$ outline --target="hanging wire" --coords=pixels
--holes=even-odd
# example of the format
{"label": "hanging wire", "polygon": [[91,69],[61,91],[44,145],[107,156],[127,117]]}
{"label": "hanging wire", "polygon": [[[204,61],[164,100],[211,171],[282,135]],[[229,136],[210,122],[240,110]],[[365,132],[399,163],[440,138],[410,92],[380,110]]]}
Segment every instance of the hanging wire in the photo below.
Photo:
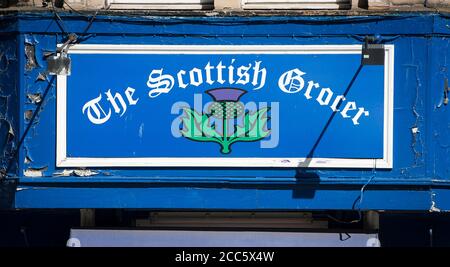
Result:
{"label": "hanging wire", "polygon": [[[339,233],[339,237],[340,241],[345,241],[351,238],[351,235],[349,233]],[[346,236],[344,239],[343,234]]]}
{"label": "hanging wire", "polygon": [[[20,138],[17,146],[15,150],[14,150],[6,168],[0,171],[0,178],[7,177],[16,159],[25,139],[35,120],[38,115],[42,112],[43,108],[43,103],[45,102],[47,95],[52,87],[56,76],[52,76],[52,78],[48,81],[48,85],[44,92],[42,99],[37,105],[35,110],[23,134]],[[88,38],[81,39],[74,33],[69,33],[65,24],[63,20],[55,8],[55,0],[52,0],[52,11],[61,30],[63,34],[67,40],[56,52],[64,52],[66,53],[69,48],[70,44],[74,44],[86,39]],[[90,18],[88,24],[81,34],[83,38],[92,25],[99,11],[96,11],[94,15]],[[79,14],[83,14],[77,11],[70,6],[64,1],[65,4],[71,9]]]}
{"label": "hanging wire", "polygon": [[72,35],[77,37],[75,41],[71,41],[71,44],[79,43],[89,38],[86,35],[93,23],[96,18],[99,11],[97,10],[92,17],[86,14],[75,9],[65,1],[62,2],[71,10],[79,15],[83,16],[87,18],[90,17],[88,21],[88,24],[80,35],[81,38],[77,38],[79,37],[74,33],[69,31],[65,24],[63,19],[61,17],[56,9],[54,4],[55,0],[52,0],[52,11],[56,18],[56,22],[60,27],[62,32],[65,37],[66,38],[68,38]]}
{"label": "hanging wire", "polygon": [[52,0],[52,12],[56,18],[57,19],[56,21],[61,30],[64,35],[67,35],[67,31],[68,32],[63,20],[62,19],[59,15],[56,9],[55,8],[55,0]]}
{"label": "hanging wire", "polygon": [[365,188],[375,179],[376,175],[376,159],[374,159],[374,166],[372,170],[372,175],[368,181],[363,185],[360,191],[360,199],[358,207],[359,205],[359,210],[361,209],[362,201],[363,203],[364,192]]}
{"label": "hanging wire", "polygon": [[24,239],[25,247],[30,247],[28,239],[27,230],[27,228],[26,227],[22,227],[21,226],[20,231]]}
{"label": "hanging wire", "polygon": [[78,38],[77,43],[80,43],[86,40],[90,37],[90,35],[86,35],[88,31],[93,24],[94,20],[95,20],[98,13],[98,9],[93,16],[90,19],[88,24],[84,30],[80,35],[81,38]]}
{"label": "hanging wire", "polygon": [[359,223],[362,219],[362,212],[361,208],[363,201],[364,197],[364,193],[366,189],[366,188],[376,177],[376,159],[374,159],[374,164],[372,170],[372,175],[362,187],[361,187],[359,196],[356,198],[352,206],[352,210],[355,210],[355,207],[358,206],[357,210],[358,214],[358,218],[354,220],[350,221],[346,221],[338,219],[333,216],[328,214],[327,217],[339,223],[344,224],[350,224]]}
{"label": "hanging wire", "polygon": [[[81,11],[77,10],[71,6],[68,2],[64,0],[64,4],[73,12],[77,14],[85,17],[89,17],[89,14],[85,13]],[[99,11],[100,10],[96,10],[96,11],[92,17],[90,18],[89,23],[81,35],[86,34],[86,33],[91,26]]]}
{"label": "hanging wire", "polygon": [[47,88],[46,88],[41,100],[37,105],[35,110],[21,138],[20,139],[16,148],[12,154],[12,156],[9,161],[7,167],[2,174],[2,175],[7,176],[13,165],[13,164],[17,157],[20,149],[29,131],[33,125],[36,118],[40,113],[43,109],[42,107],[50,90],[53,86],[54,80],[55,80],[55,76],[51,76],[53,77],[48,82]]}

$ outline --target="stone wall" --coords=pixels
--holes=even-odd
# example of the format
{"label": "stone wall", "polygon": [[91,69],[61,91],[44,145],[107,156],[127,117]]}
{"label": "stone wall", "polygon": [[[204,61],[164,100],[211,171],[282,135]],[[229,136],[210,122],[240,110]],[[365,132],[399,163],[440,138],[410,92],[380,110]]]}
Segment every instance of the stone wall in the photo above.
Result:
{"label": "stone wall", "polygon": [[[399,8],[403,10],[411,8],[411,11],[422,8],[450,8],[450,0],[351,0],[352,5],[352,9],[358,9],[358,8],[378,10],[395,10]],[[66,9],[71,7],[75,9],[102,9],[107,8],[107,0],[64,0]],[[39,7],[51,5],[51,0],[0,0],[0,7],[11,6],[34,6]],[[219,10],[242,10],[242,0],[214,0],[214,9]],[[52,0],[55,1],[64,1],[62,0]]]}
{"label": "stone wall", "polygon": [[427,7],[431,8],[442,7],[450,7],[450,0],[368,0],[368,3],[369,9],[388,9],[403,8],[412,7],[410,8],[419,7]]}

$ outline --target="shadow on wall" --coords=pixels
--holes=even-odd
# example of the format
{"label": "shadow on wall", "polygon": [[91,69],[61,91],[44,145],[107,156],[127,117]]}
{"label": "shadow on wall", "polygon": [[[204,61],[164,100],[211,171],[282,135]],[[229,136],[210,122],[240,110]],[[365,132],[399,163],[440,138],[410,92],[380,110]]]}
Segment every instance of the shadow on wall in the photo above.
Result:
{"label": "shadow on wall", "polygon": [[315,195],[315,193],[320,181],[320,177],[318,176],[316,172],[311,171],[304,169],[298,169],[296,172],[295,179],[296,177],[296,183],[295,187],[293,191],[292,197],[298,199],[313,199]]}

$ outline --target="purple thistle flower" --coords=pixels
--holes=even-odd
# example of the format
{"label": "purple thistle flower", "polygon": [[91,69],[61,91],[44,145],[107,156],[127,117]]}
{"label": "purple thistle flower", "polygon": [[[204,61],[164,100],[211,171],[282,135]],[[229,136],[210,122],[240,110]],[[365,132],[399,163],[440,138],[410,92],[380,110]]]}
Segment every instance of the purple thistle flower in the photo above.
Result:
{"label": "purple thistle flower", "polygon": [[233,88],[217,88],[219,89],[214,89],[208,90],[205,92],[213,98],[215,102],[238,102],[241,96],[248,92],[246,91],[241,89]]}

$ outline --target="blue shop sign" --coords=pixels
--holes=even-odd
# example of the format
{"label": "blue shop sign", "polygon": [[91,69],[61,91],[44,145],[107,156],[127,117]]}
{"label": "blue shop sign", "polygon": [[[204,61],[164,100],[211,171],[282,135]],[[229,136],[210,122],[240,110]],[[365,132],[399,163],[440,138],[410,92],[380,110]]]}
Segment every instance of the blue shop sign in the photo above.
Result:
{"label": "blue shop sign", "polygon": [[362,45],[109,45],[79,44],[70,47],[69,54],[72,61],[72,72],[70,76],[57,76],[57,167],[296,167],[357,168],[392,168],[393,90],[394,45],[385,45],[384,65],[361,65]]}

